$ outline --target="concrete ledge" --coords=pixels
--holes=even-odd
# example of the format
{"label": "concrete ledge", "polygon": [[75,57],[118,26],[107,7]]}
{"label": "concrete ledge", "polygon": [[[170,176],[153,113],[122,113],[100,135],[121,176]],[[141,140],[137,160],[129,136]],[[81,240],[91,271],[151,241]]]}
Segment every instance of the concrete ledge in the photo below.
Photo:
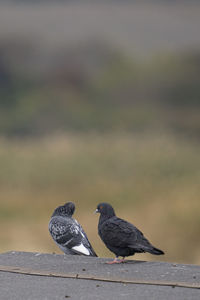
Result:
{"label": "concrete ledge", "polygon": [[164,299],[200,299],[200,266],[177,264],[162,262],[128,261],[122,264],[109,265],[105,262],[109,259],[80,256],[18,252],[14,252],[0,253],[0,281],[1,299],[64,299],[68,298],[73,299],[106,299]]}

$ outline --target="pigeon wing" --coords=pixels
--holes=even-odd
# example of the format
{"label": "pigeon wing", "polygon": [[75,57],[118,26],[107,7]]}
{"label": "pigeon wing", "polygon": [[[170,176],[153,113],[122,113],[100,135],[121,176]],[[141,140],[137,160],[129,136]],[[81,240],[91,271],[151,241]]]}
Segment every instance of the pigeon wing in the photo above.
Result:
{"label": "pigeon wing", "polygon": [[80,233],[82,237],[82,244],[87,248],[90,253],[91,256],[96,256],[97,258],[97,255],[92,247],[92,246],[89,241],[88,238],[81,225],[75,220],[75,221],[77,224],[77,225],[79,228]]}
{"label": "pigeon wing", "polygon": [[60,216],[57,216],[52,218],[49,224],[49,230],[51,235],[53,239],[63,251],[67,254],[71,253],[75,254],[90,255],[89,250],[83,245],[82,240],[82,236],[78,225],[72,218],[68,218]]}
{"label": "pigeon wing", "polygon": [[110,246],[117,247],[128,247],[131,245],[135,245],[135,246],[139,243],[141,243],[145,239],[142,232],[135,227],[135,226],[128,222],[115,216],[115,217],[109,219],[103,223],[99,229],[99,232],[102,239],[105,243],[105,244],[109,244]]}

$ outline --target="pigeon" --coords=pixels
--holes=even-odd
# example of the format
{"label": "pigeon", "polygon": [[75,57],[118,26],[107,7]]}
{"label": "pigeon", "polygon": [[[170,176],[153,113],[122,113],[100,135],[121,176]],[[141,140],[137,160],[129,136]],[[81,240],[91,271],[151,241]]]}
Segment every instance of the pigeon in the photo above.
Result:
{"label": "pigeon", "polygon": [[[154,247],[144,236],[142,232],[130,223],[122,219],[117,217],[113,208],[110,204],[106,203],[100,203],[97,207],[95,212],[100,214],[98,226],[98,233],[100,237],[110,251],[114,253],[116,256],[114,260],[110,262],[108,262],[109,264],[125,262],[124,258],[128,256],[134,255],[135,253],[139,253],[148,252],[155,255],[161,255],[165,253],[161,250]],[[117,260],[120,255],[124,259]]]}
{"label": "pigeon", "polygon": [[97,257],[97,255],[93,249],[88,239],[86,234],[81,226],[72,216],[75,210],[75,206],[73,202],[69,202],[64,205],[57,207],[54,211],[51,217],[49,224],[49,231],[54,241],[65,254],[78,255],[92,256]]}

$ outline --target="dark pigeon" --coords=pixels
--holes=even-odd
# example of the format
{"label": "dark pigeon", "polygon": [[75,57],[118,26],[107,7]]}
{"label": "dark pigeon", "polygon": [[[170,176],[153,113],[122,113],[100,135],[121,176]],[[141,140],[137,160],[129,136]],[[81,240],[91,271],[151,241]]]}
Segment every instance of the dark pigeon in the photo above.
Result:
{"label": "dark pigeon", "polygon": [[65,254],[80,255],[93,256],[97,256],[90,243],[82,227],[72,216],[75,210],[75,206],[73,202],[69,202],[64,205],[57,207],[51,217],[49,224],[49,231],[54,241]]}
{"label": "dark pigeon", "polygon": [[[134,255],[135,253],[139,253],[148,252],[155,255],[161,255],[165,253],[161,250],[156,248],[144,237],[143,233],[130,223],[122,219],[117,217],[113,208],[110,204],[106,203],[100,203],[97,207],[96,212],[101,214],[100,215],[98,227],[98,231],[99,235],[109,250],[113,252],[116,256],[114,261],[108,263],[117,263],[124,262],[124,258],[128,256]],[[118,260],[119,255],[123,257],[123,260]]]}

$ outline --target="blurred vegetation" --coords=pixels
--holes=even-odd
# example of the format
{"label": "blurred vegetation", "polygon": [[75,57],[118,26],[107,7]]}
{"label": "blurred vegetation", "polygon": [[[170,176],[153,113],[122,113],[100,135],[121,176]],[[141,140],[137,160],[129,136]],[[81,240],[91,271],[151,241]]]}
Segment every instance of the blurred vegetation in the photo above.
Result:
{"label": "blurred vegetation", "polygon": [[[199,244],[200,225],[199,212],[199,198],[200,166],[199,146],[178,140],[171,136],[119,134],[107,134],[101,135],[91,134],[69,135],[45,137],[34,140],[16,140],[1,139],[0,158],[0,178],[1,200],[0,206],[1,242],[1,251],[15,250],[48,252],[53,251],[61,253],[50,237],[47,226],[51,214],[56,206],[69,201],[75,202],[76,208],[75,217],[81,222],[99,256],[112,256],[99,239],[97,233],[98,216],[93,214],[99,202],[105,201],[113,204],[117,214],[138,226],[155,245],[163,249],[167,253],[161,260],[194,263],[200,263]],[[145,259],[160,260],[161,258],[143,254],[135,257],[139,259]]]}
{"label": "blurred vegetation", "polygon": [[[196,52],[161,55],[147,60],[132,60],[109,45],[99,41],[87,41],[81,44],[72,45],[58,51],[45,53],[31,42],[18,39],[6,40],[1,39],[0,44],[0,184],[1,191],[0,216],[1,227],[7,229],[0,232],[1,251],[14,250],[41,251],[59,251],[50,238],[47,227],[50,216],[55,206],[73,200],[77,205],[76,217],[81,222],[99,255],[110,255],[97,236],[97,217],[92,214],[98,202],[105,201],[112,203],[120,216],[128,219],[141,229],[152,242],[166,252],[165,260],[195,263],[200,263],[199,244],[197,237],[200,233],[199,204],[200,161],[199,150],[200,122],[200,53]],[[139,255],[142,260],[150,257]]]}
{"label": "blurred vegetation", "polygon": [[98,132],[117,131],[142,132],[161,128],[179,133],[185,136],[198,138],[200,134],[200,53],[186,53],[162,56],[144,62],[140,61],[133,61],[104,43],[88,41],[84,44],[67,47],[56,53],[44,53],[37,51],[31,43],[18,41],[2,41],[0,47],[0,134],[8,136],[37,136],[59,131]]}

